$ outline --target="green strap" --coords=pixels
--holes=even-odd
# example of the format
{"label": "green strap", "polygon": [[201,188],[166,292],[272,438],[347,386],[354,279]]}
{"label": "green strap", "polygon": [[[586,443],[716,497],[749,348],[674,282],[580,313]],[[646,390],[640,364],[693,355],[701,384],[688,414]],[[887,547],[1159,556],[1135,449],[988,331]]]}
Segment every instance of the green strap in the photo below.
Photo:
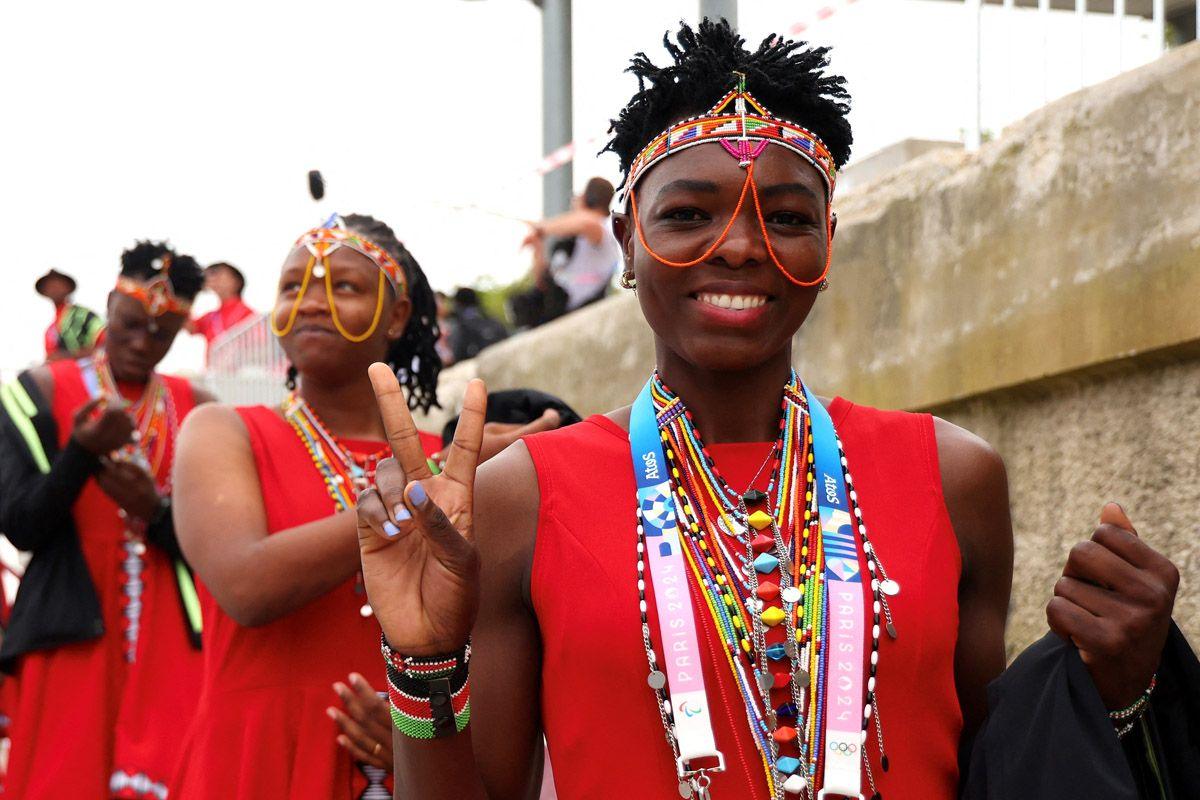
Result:
{"label": "green strap", "polygon": [[1160,770],[1155,748],[1151,737],[1145,714],[1139,721],[1138,726],[1141,732],[1141,736],[1145,750],[1147,759],[1157,783],[1161,800],[1167,800],[1168,796]]}
{"label": "green strap", "polygon": [[197,635],[202,634],[202,616],[199,602],[193,578],[184,562],[176,559],[175,566],[177,581],[187,616],[190,629]]}
{"label": "green strap", "polygon": [[31,419],[37,412],[36,406],[23,386],[17,381],[0,386],[0,400],[26,444],[39,470],[44,474],[50,472],[50,464]]}

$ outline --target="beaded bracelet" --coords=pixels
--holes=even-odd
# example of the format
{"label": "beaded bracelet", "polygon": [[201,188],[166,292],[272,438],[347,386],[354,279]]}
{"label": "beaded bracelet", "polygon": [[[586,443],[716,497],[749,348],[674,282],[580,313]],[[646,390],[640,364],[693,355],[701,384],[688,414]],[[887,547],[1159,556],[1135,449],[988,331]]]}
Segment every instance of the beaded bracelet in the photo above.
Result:
{"label": "beaded bracelet", "polygon": [[389,704],[393,724],[399,732],[411,738],[428,739],[447,737],[465,729],[470,719],[470,705],[468,671],[471,648],[469,641],[459,653],[426,657],[405,657],[395,652],[382,636],[381,646],[387,669]]}
{"label": "beaded bracelet", "polygon": [[1117,729],[1117,738],[1122,738],[1132,730],[1144,714],[1148,706],[1150,698],[1157,684],[1157,672],[1152,677],[1148,686],[1140,696],[1132,703],[1124,708],[1109,713],[1109,718]]}

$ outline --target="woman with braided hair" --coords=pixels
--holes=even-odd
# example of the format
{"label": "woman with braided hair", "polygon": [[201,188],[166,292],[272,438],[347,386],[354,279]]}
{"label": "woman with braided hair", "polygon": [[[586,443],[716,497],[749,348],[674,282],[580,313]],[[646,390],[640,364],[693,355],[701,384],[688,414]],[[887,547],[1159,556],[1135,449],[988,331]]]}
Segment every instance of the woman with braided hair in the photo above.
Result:
{"label": "woman with braided hair", "polygon": [[[177,464],[179,542],[195,565],[205,622],[204,673],[196,718],[188,732],[181,767],[171,787],[172,797],[243,797],[340,798],[376,797],[383,793],[390,753],[368,741],[339,747],[339,729],[328,713],[334,685],[354,673],[382,686],[377,630],[358,575],[353,510],[358,493],[370,485],[386,444],[364,369],[373,361],[387,362],[404,386],[409,407],[425,410],[436,403],[436,381],[442,365],[433,348],[438,336],[433,294],[421,268],[387,224],[366,215],[336,217],[298,238],[284,263],[270,322],[289,360],[287,397],[279,407],[210,405],[181,431]],[[440,438],[423,436],[425,451],[438,450]]]}
{"label": "woman with braided hair", "polygon": [[[434,295],[420,266],[387,224],[365,215],[335,217],[297,239],[283,265],[270,322],[290,362],[287,397],[279,407],[211,405],[181,431],[177,469],[179,537],[198,575],[205,622],[204,681],[172,795],[183,798],[240,798],[277,797],[345,800],[386,796],[391,764],[390,727],[386,707],[371,686],[384,686],[377,627],[359,575],[354,508],[358,494],[373,484],[376,464],[389,450],[365,368],[382,360],[403,387],[406,407],[425,411],[435,404],[440,361],[434,347],[439,336]],[[421,450],[427,457],[441,448],[440,436],[420,433]],[[513,439],[511,434],[492,445],[497,449]]]}

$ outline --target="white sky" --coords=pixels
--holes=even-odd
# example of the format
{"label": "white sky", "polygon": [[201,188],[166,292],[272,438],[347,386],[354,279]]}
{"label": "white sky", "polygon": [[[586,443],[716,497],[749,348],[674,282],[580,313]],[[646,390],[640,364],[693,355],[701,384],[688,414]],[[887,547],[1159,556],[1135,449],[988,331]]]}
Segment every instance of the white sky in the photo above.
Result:
{"label": "white sky", "polygon": [[[269,307],[279,266],[295,236],[332,211],[369,213],[392,224],[439,289],[484,280],[507,283],[526,268],[521,224],[470,208],[535,219],[541,212],[540,180],[533,172],[541,156],[540,13],[528,0],[342,0],[338,2],[61,2],[7,2],[0,17],[0,74],[6,75],[5,109],[0,126],[0,220],[5,221],[7,289],[0,295],[0,374],[41,359],[42,334],[51,316],[50,304],[32,292],[34,278],[54,266],[79,280],[77,301],[101,311],[116,274],[120,252],[138,238],[164,238],[201,261],[231,260],[248,276],[247,300],[259,310]],[[810,17],[819,6],[836,5],[840,10],[805,33],[812,42],[834,45],[833,69],[846,75],[854,101],[855,154],[860,157],[906,137],[959,140],[973,116],[970,85],[975,75],[964,5],[928,0],[741,0],[740,27],[752,43]],[[698,0],[574,0],[574,133],[583,146],[573,174],[577,187],[595,173],[617,178],[614,157],[595,158],[608,124],[636,86],[622,71],[636,49],[665,58],[659,44],[663,31],[697,15]],[[1042,36],[1034,11],[1019,11],[1010,30],[997,6],[984,8],[982,119],[993,132],[1054,96],[1076,89],[1080,79],[1080,37],[1069,12],[1052,14],[1044,72]],[[1089,84],[1116,72],[1117,31],[1109,17],[1089,19],[1085,74]],[[1126,22],[1125,68],[1154,56],[1147,23]],[[181,336],[165,363],[171,369],[197,369],[204,350],[197,338]],[[316,167],[327,178],[327,199],[318,206],[307,195],[305,172]]]}

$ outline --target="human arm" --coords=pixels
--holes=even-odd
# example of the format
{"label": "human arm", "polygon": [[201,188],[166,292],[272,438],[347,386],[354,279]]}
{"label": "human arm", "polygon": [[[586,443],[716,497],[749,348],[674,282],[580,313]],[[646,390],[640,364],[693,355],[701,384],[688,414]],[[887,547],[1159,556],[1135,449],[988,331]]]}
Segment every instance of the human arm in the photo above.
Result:
{"label": "human arm", "polygon": [[[372,379],[381,395],[381,411],[395,451],[405,456],[403,469],[394,459],[379,466],[378,491],[365,495],[359,507],[364,578],[371,601],[389,643],[403,655],[422,656],[456,651],[472,636],[470,671],[471,722],[463,731],[444,738],[417,740],[397,732],[393,735],[398,797],[512,800],[536,797],[540,784],[542,757],[539,699],[541,649],[537,624],[526,598],[538,507],[536,474],[529,453],[519,442],[475,472],[486,401],[482,383],[472,381],[444,473],[429,478],[409,416],[390,370],[372,368]],[[419,479],[428,500],[414,504],[411,479]],[[399,504],[405,513],[388,512]]]}
{"label": "human arm", "polygon": [[604,226],[606,219],[604,215],[585,209],[574,209],[533,224],[534,232],[541,238],[556,238],[576,236],[582,236],[593,244],[598,244],[603,238],[605,231]]}
{"label": "human arm", "polygon": [[189,413],[176,442],[173,507],[175,531],[184,555],[223,609],[239,624],[250,626],[263,625],[289,613],[329,591],[354,575],[358,568],[354,511],[347,511],[268,535],[266,513],[248,433],[236,412],[229,406],[206,404]]}
{"label": "human arm", "polygon": [[54,388],[50,370],[41,368],[28,373],[29,378],[3,389],[6,419],[4,427],[5,445],[0,457],[0,527],[19,550],[35,551],[48,537],[70,521],[72,508],[87,481],[101,468],[100,455],[125,444],[132,431],[132,422],[122,408],[97,400],[85,404],[75,415],[73,432],[66,445],[44,465],[32,453],[35,449],[44,458],[45,446],[52,446],[56,433],[51,410]]}
{"label": "human arm", "polygon": [[959,770],[965,771],[972,741],[987,713],[987,685],[1005,669],[1005,630],[1013,571],[1013,543],[1007,477],[1002,459],[984,440],[948,422],[935,418],[935,430],[943,494],[961,554],[961,571],[958,594],[959,616],[955,661],[955,683],[963,718]]}

